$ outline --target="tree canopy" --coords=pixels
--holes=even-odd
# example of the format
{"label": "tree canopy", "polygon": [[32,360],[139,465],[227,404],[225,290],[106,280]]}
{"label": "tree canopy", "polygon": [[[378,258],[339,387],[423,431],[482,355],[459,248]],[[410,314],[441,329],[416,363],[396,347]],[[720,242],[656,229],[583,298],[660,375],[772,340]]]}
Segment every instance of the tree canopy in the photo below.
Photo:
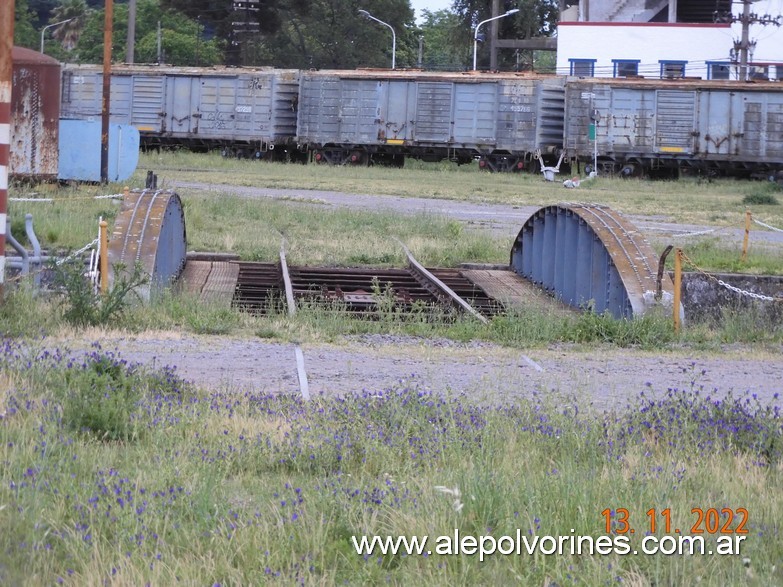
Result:
{"label": "tree canopy", "polygon": [[[135,62],[158,62],[158,22],[161,29],[161,60],[174,65],[205,65],[223,63],[237,65],[263,65],[304,69],[317,68],[390,67],[392,59],[392,33],[386,25],[360,15],[359,9],[365,9],[374,17],[393,28],[396,35],[396,67],[416,67],[421,47],[422,66],[428,69],[461,70],[470,66],[475,25],[491,16],[492,0],[453,0],[451,10],[423,11],[423,21],[417,26],[409,0],[262,0],[255,4],[242,0],[242,5],[258,9],[233,12],[234,0],[137,0]],[[47,35],[46,52],[64,61],[102,62],[104,0],[16,0],[15,43],[36,49],[42,27],[69,18],[74,20],[52,29]],[[527,38],[554,33],[560,1],[554,0],[533,0],[526,2],[504,0],[501,9],[520,8],[519,12],[498,22],[501,38]],[[127,0],[115,0],[112,56],[115,61],[124,61],[128,19]],[[501,69],[519,67],[519,54],[504,50],[498,57]]]}

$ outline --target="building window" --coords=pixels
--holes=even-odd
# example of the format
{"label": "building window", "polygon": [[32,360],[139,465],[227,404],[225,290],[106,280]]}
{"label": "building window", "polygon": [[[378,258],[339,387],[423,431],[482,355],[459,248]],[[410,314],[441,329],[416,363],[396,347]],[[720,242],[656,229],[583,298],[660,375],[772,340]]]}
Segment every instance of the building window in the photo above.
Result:
{"label": "building window", "polygon": [[596,59],[569,59],[570,65],[570,75],[582,77],[594,77],[594,72]]}
{"label": "building window", "polygon": [[659,61],[660,64],[661,78],[683,78],[685,75],[685,66],[688,61]]}
{"label": "building window", "polygon": [[614,77],[631,77],[638,76],[638,67],[641,60],[635,60],[619,59],[617,60],[613,60],[613,73]]}
{"label": "building window", "polygon": [[707,62],[708,72],[708,79],[713,80],[726,80],[730,79],[731,69],[730,63],[726,62]]}
{"label": "building window", "polygon": [[749,73],[748,78],[754,80],[765,81],[769,79],[768,66],[754,65],[749,67]]}

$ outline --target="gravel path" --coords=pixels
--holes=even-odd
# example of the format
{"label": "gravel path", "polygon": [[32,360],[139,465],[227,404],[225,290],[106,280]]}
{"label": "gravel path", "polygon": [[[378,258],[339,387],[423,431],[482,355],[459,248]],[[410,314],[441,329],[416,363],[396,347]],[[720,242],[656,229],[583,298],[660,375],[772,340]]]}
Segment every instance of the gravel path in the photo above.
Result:
{"label": "gravel path", "polygon": [[[497,402],[544,393],[567,400],[574,394],[587,399],[600,410],[623,407],[642,391],[649,395],[664,395],[669,388],[689,389],[693,386],[713,395],[754,392],[765,402],[774,401],[773,394],[783,390],[783,363],[780,350],[751,354],[741,348],[729,349],[718,355],[702,355],[692,352],[657,353],[625,349],[601,348],[586,350],[565,346],[520,351],[482,342],[458,343],[448,340],[428,340],[405,336],[372,335],[347,338],[339,344],[302,344],[311,394],[335,395],[364,390],[384,390],[412,379],[425,388],[444,393],[464,393],[480,402]],[[100,341],[104,349],[117,349],[125,359],[156,365],[175,365],[184,377],[207,389],[299,393],[294,345],[246,338],[147,334],[136,337],[103,337]]]}

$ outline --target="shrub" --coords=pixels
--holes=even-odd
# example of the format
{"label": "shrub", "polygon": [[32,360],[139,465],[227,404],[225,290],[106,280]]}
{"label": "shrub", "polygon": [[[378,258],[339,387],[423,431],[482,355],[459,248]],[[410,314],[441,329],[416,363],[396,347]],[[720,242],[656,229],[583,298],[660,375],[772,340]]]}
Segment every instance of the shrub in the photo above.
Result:
{"label": "shrub", "polygon": [[135,265],[133,273],[127,276],[120,266],[115,266],[115,275],[118,276],[113,287],[104,295],[98,292],[84,275],[83,266],[78,263],[53,264],[55,275],[54,285],[64,288],[65,294],[63,299],[64,311],[63,316],[72,325],[78,327],[105,325],[123,314],[129,303],[129,294],[136,293],[136,289],[147,282],[148,278],[139,265]]}
{"label": "shrub", "polygon": [[774,183],[768,183],[754,187],[753,190],[744,197],[742,203],[746,205],[778,205],[779,203],[776,194],[781,193],[781,186]]}
{"label": "shrub", "polygon": [[172,367],[149,370],[138,364],[129,363],[114,353],[101,351],[97,345],[95,349],[80,362],[72,360],[65,365],[53,365],[54,369],[60,372],[61,376],[48,381],[55,395],[60,401],[62,411],[61,420],[63,427],[78,432],[91,434],[100,440],[125,441],[137,439],[141,433],[137,411],[140,404],[146,398],[181,398],[190,393],[192,387],[180,378]]}

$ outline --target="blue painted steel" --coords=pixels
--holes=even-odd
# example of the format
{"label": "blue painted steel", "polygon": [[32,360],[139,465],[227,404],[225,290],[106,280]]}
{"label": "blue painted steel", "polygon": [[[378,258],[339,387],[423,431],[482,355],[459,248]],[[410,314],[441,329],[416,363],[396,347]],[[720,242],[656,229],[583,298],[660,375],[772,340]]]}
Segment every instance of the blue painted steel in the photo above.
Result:
{"label": "blue painted steel", "polygon": [[566,220],[563,216],[555,211],[553,211],[555,226],[555,243],[553,243],[553,251],[555,259],[554,268],[554,279],[552,285],[552,290],[556,292],[561,296],[563,292],[564,278],[566,263],[566,249],[563,244],[565,238]]}
{"label": "blue painted steel", "polygon": [[[61,119],[59,129],[59,155],[58,178],[62,180],[90,181],[101,182],[101,120],[75,120]],[[138,130],[130,125],[110,124],[109,132],[108,179],[114,182],[120,182],[129,178],[135,171],[138,163],[140,134]]]}
{"label": "blue painted steel", "polygon": [[557,230],[557,216],[550,210],[545,210],[543,214],[544,227],[544,237],[543,248],[540,252],[542,259],[542,267],[541,271],[542,277],[542,281],[544,288],[550,291],[554,291],[555,281],[556,256],[557,250],[555,246]]}
{"label": "blue painted steel", "polygon": [[154,290],[158,291],[175,280],[184,267],[186,259],[187,248],[185,223],[184,214],[181,202],[177,194],[172,194],[166,206],[158,237],[154,268],[152,275]]}
{"label": "blue painted steel", "polygon": [[608,307],[608,283],[609,255],[600,239],[596,236],[593,241],[591,249],[591,263],[590,267],[591,275],[591,290],[590,295],[594,302],[594,311],[599,314],[605,312]]}
{"label": "blue painted steel", "polygon": [[532,225],[529,219],[530,229],[533,234],[533,251],[531,255],[532,259],[532,265],[528,266],[523,266],[523,270],[519,273],[529,277],[535,283],[543,285],[544,250],[549,250],[544,245],[544,229],[543,210],[532,217]]}
{"label": "blue painted steel", "polygon": [[568,304],[574,306],[578,306],[576,295],[576,276],[577,270],[576,265],[578,250],[577,246],[578,242],[579,218],[568,210],[565,215],[564,242],[563,250],[565,251],[564,255],[562,293],[563,300]]}
{"label": "blue painted steel", "polygon": [[[654,252],[640,236],[638,230],[620,215],[602,206],[582,204],[566,204],[541,208],[528,219],[520,231],[511,252],[510,265],[514,271],[540,285],[565,303],[580,308],[591,308],[598,313],[608,312],[616,318],[630,318],[644,313],[654,302],[653,295],[656,288],[656,276],[653,272],[653,267],[657,268]],[[671,279],[666,278],[662,285],[664,292],[672,293]]]}
{"label": "blue painted steel", "polygon": [[596,240],[594,235],[582,218],[578,218],[578,222],[576,250],[575,285],[575,301],[573,305],[580,307],[588,303],[591,298],[591,276],[592,262],[593,242]]}

